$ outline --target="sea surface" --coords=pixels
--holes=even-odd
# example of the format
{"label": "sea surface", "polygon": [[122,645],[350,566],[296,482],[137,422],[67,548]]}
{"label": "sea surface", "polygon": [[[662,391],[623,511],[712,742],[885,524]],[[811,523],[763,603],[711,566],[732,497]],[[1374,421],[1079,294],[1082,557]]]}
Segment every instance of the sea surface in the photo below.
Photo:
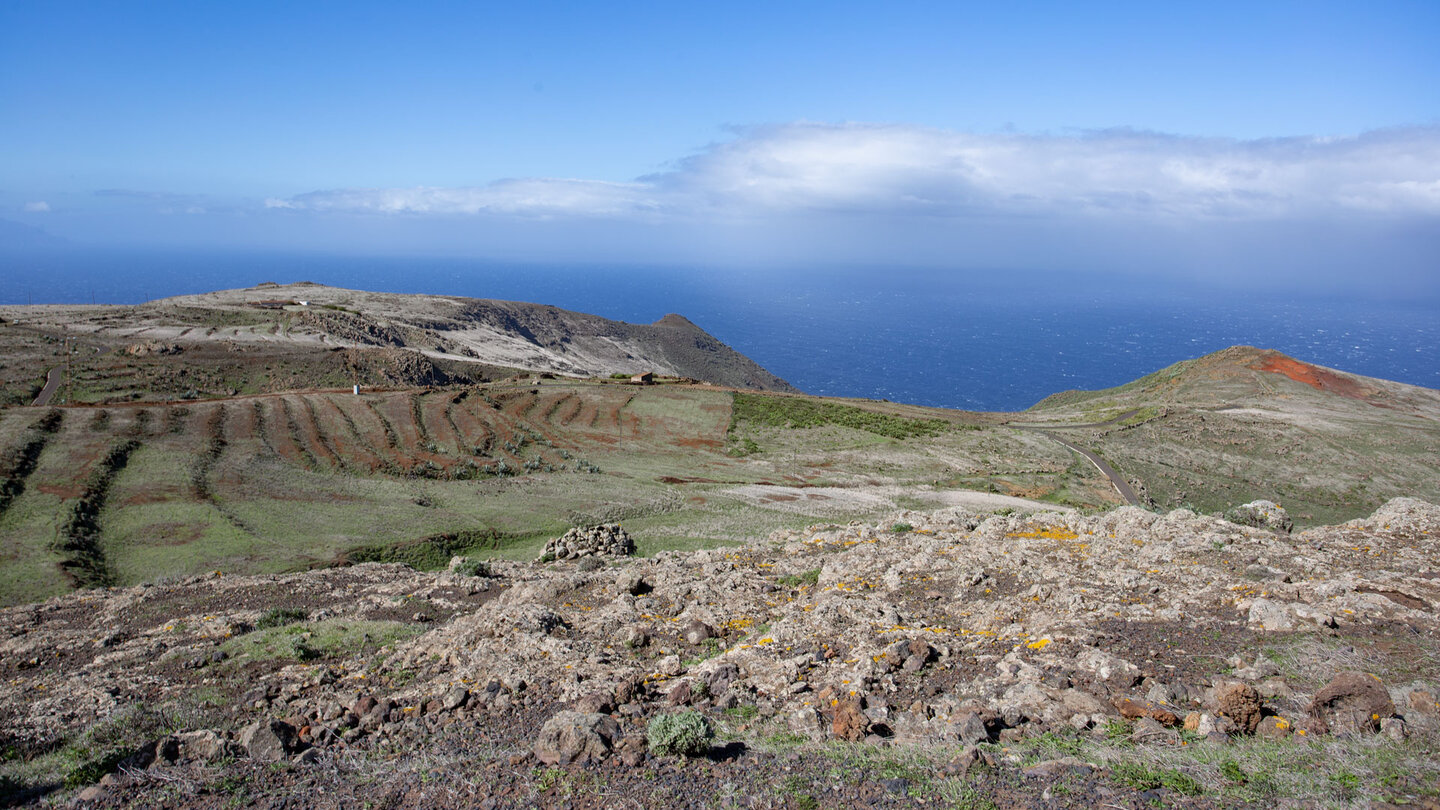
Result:
{"label": "sea surface", "polygon": [[980,410],[1020,410],[1059,390],[1113,387],[1174,363],[1238,344],[1273,348],[1310,363],[1440,389],[1440,308],[1425,302],[1364,302],[1121,279],[1074,278],[1063,274],[887,269],[758,271],[717,268],[529,265],[439,258],[351,257],[292,254],[224,254],[61,251],[0,257],[0,303],[137,303],[166,296],[303,280],[367,290],[443,294],[544,303],[628,322],[647,323],[675,311],[807,393]]}

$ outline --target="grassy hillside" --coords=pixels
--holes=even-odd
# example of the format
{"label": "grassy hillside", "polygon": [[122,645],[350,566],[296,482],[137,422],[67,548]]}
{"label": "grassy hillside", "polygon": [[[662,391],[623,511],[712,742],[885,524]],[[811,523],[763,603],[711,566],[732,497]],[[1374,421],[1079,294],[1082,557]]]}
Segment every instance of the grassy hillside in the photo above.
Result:
{"label": "grassy hillside", "polygon": [[541,386],[491,385],[365,393],[296,392],[190,403],[11,409],[0,412],[0,437],[13,493],[0,512],[0,602],[36,600],[79,584],[121,584],[208,571],[273,572],[335,563],[363,550],[364,559],[384,558],[381,548],[440,564],[468,536],[484,555],[535,556],[545,540],[576,524],[622,520],[644,553],[738,541],[779,528],[879,515],[903,507],[935,508],[952,502],[963,489],[1044,498],[1063,492],[1078,507],[1114,503],[1103,481],[1049,441],[1005,428],[989,428],[874,403],[867,407],[801,398],[736,394],[716,389],[551,382]]}
{"label": "grassy hillside", "polygon": [[[1432,462],[1440,442],[1440,392],[1350,377],[1251,349],[1237,349],[1182,363],[1117,389],[1057,395],[1024,414],[975,414],[885,403],[731,391],[696,385],[631,386],[607,381],[545,380],[372,391],[285,391],[197,401],[3,409],[0,418],[0,604],[34,601],[77,586],[130,583],[213,571],[267,573],[359,560],[394,559],[434,567],[460,551],[516,558],[536,556],[546,540],[575,525],[622,521],[644,553],[738,542],[781,528],[882,517],[901,509],[1024,507],[1026,502],[1089,509],[1117,505],[1121,496],[1096,466],[1055,439],[1098,453],[1156,510],[1185,506],[1212,513],[1258,498],[1278,501],[1304,526],[1356,518],[1392,496],[1440,499]],[[130,354],[92,358],[117,363],[116,386]],[[230,373],[220,360],[191,374]]]}
{"label": "grassy hillside", "polygon": [[1086,425],[1116,419],[1112,424],[1072,428],[1070,434],[1140,483],[1156,508],[1190,507],[1207,513],[1261,496],[1285,506],[1302,526],[1335,523],[1368,513],[1390,497],[1405,494],[1434,501],[1440,498],[1440,480],[1432,474],[1440,437],[1440,392],[1352,375],[1298,361],[1275,352],[1246,347],[1235,347],[1176,364],[1120,387],[1096,391],[1069,391],[1047,398],[1025,413],[1025,419],[1050,424]]}

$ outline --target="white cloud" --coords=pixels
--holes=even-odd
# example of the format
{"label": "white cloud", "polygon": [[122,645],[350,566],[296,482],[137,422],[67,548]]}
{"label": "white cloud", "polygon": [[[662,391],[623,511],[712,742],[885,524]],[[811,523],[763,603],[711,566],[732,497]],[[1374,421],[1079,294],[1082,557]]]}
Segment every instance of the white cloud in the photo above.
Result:
{"label": "white cloud", "polygon": [[44,213],[52,210],[47,201],[32,201],[24,203],[23,210],[28,213]]}
{"label": "white cloud", "polygon": [[1250,221],[1353,214],[1432,217],[1440,214],[1440,128],[1424,127],[1378,131],[1344,138],[1303,137],[1257,140],[1186,137],[1122,130],[1065,135],[974,134],[899,125],[798,124],[752,129],[679,161],[673,170],[626,183],[544,178],[504,180],[482,187],[330,190],[265,201],[267,208],[419,215],[503,215],[539,218],[594,218],[703,220],[850,212],[947,219],[987,217],[1125,217]]}
{"label": "white cloud", "polygon": [[397,214],[505,214],[541,217],[570,216],[627,216],[653,212],[660,205],[653,197],[653,189],[638,183],[627,184],[580,180],[537,178],[499,181],[484,187],[441,188],[425,187],[394,189],[347,189],[311,192],[286,199],[266,199],[266,208]]}

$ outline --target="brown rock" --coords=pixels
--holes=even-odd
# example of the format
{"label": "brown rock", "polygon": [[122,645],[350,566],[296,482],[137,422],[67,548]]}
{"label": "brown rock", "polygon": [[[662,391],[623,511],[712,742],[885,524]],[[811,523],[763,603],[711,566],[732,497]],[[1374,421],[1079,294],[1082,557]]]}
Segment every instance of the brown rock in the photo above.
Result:
{"label": "brown rock", "polygon": [[883,654],[883,660],[889,670],[898,669],[909,655],[908,646],[908,642],[902,640],[889,645],[885,650]]}
{"label": "brown rock", "polygon": [[1374,675],[1354,671],[1340,673],[1316,693],[1309,706],[1310,728],[1317,733],[1349,734],[1379,732],[1382,720],[1395,714],[1394,706],[1382,681]]}
{"label": "brown rock", "polygon": [[1194,732],[1198,732],[1200,722],[1203,716],[1200,712],[1192,712],[1186,715],[1183,722],[1183,727],[1185,731]]}
{"label": "brown rock", "polygon": [[1408,731],[1405,721],[1398,717],[1388,717],[1381,720],[1381,732],[1395,742],[1403,742],[1408,735]]}
{"label": "brown rock", "polygon": [[542,727],[532,749],[537,759],[548,765],[575,763],[599,763],[605,759],[621,736],[619,726],[613,718],[603,714],[562,711],[550,718]]}
{"label": "brown rock", "polygon": [[249,757],[269,762],[277,762],[285,760],[294,751],[298,735],[295,728],[288,723],[278,720],[254,722],[241,731],[238,738],[239,742]]}
{"label": "brown rock", "polygon": [[974,712],[968,712],[953,725],[953,729],[960,741],[968,745],[975,745],[989,741],[989,733],[982,718]]}
{"label": "brown rock", "polygon": [[1263,715],[1263,704],[1259,693],[1250,684],[1232,683],[1217,688],[1214,697],[1214,709],[1220,714],[1231,719],[1241,733],[1253,734]]}
{"label": "brown rock", "polygon": [[739,679],[739,669],[734,663],[725,663],[718,666],[705,678],[709,691],[712,696],[722,695],[727,692],[732,684]]}
{"label": "brown rock", "polygon": [[635,680],[627,680],[621,682],[614,687],[614,703],[617,705],[629,704],[635,700],[643,690],[643,685]]}
{"label": "brown rock", "polygon": [[1153,717],[1145,716],[1137,720],[1130,736],[1131,741],[1136,744],[1173,744],[1178,738],[1178,733],[1164,725]]}
{"label": "brown rock", "polygon": [[446,692],[440,699],[442,709],[446,711],[453,711],[463,706],[470,696],[468,691],[464,687],[456,686]]}
{"label": "brown rock", "polygon": [[715,637],[715,633],[714,628],[703,622],[697,620],[689,623],[683,631],[683,636],[688,644],[695,645],[700,644],[706,640]]}
{"label": "brown rock", "polygon": [[668,694],[667,699],[671,706],[690,705],[693,701],[693,692],[692,687],[689,681],[681,681],[672,688]]}
{"label": "brown rock", "polygon": [[1273,715],[1262,718],[1256,729],[1256,734],[1266,739],[1277,740],[1289,737],[1292,733],[1292,724],[1283,717]]}
{"label": "brown rock", "polygon": [[1167,726],[1177,726],[1181,724],[1181,718],[1166,709],[1154,706],[1147,702],[1142,704],[1127,697],[1114,703],[1115,708],[1124,719],[1137,720],[1143,718],[1149,718]]}
{"label": "brown rock", "polygon": [[199,730],[201,731],[183,732],[176,735],[180,745],[180,758],[184,760],[198,760],[208,762],[219,758],[227,754],[233,745],[229,743],[212,730]]}
{"label": "brown rock", "polygon": [[941,775],[966,777],[973,771],[984,769],[993,769],[996,763],[992,755],[973,746],[968,746],[956,757],[940,769]]}
{"label": "brown rock", "polygon": [[614,749],[621,762],[628,767],[636,767],[645,761],[647,754],[643,737],[633,736],[621,740]]}
{"label": "brown rock", "polygon": [[597,692],[582,697],[575,702],[574,711],[587,714],[609,714],[615,709],[609,694]]}
{"label": "brown rock", "polygon": [[857,696],[847,696],[838,700],[834,707],[832,723],[832,734],[839,739],[855,742],[862,740],[865,736],[869,722],[863,711],[863,700]]}

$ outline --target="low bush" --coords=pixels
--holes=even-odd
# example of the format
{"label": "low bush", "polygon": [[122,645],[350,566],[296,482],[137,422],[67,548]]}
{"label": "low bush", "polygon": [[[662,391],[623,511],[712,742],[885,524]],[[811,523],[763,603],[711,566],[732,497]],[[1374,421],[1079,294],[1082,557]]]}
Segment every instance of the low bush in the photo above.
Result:
{"label": "low bush", "polygon": [[817,584],[822,569],[815,568],[797,575],[785,575],[777,578],[777,584],[789,587],[798,587],[804,585],[812,586]]}
{"label": "low bush", "polygon": [[305,621],[308,617],[307,611],[297,608],[270,608],[256,622],[256,629],[262,630],[284,626]]}
{"label": "low bush", "polygon": [[676,755],[689,756],[699,756],[707,753],[714,736],[714,731],[706,717],[697,711],[686,711],[677,713],[658,715],[651,719],[646,730],[646,739],[651,753],[658,756]]}
{"label": "low bush", "polygon": [[486,560],[471,558],[466,558],[455,569],[456,572],[468,576],[488,578],[494,576],[490,563]]}

